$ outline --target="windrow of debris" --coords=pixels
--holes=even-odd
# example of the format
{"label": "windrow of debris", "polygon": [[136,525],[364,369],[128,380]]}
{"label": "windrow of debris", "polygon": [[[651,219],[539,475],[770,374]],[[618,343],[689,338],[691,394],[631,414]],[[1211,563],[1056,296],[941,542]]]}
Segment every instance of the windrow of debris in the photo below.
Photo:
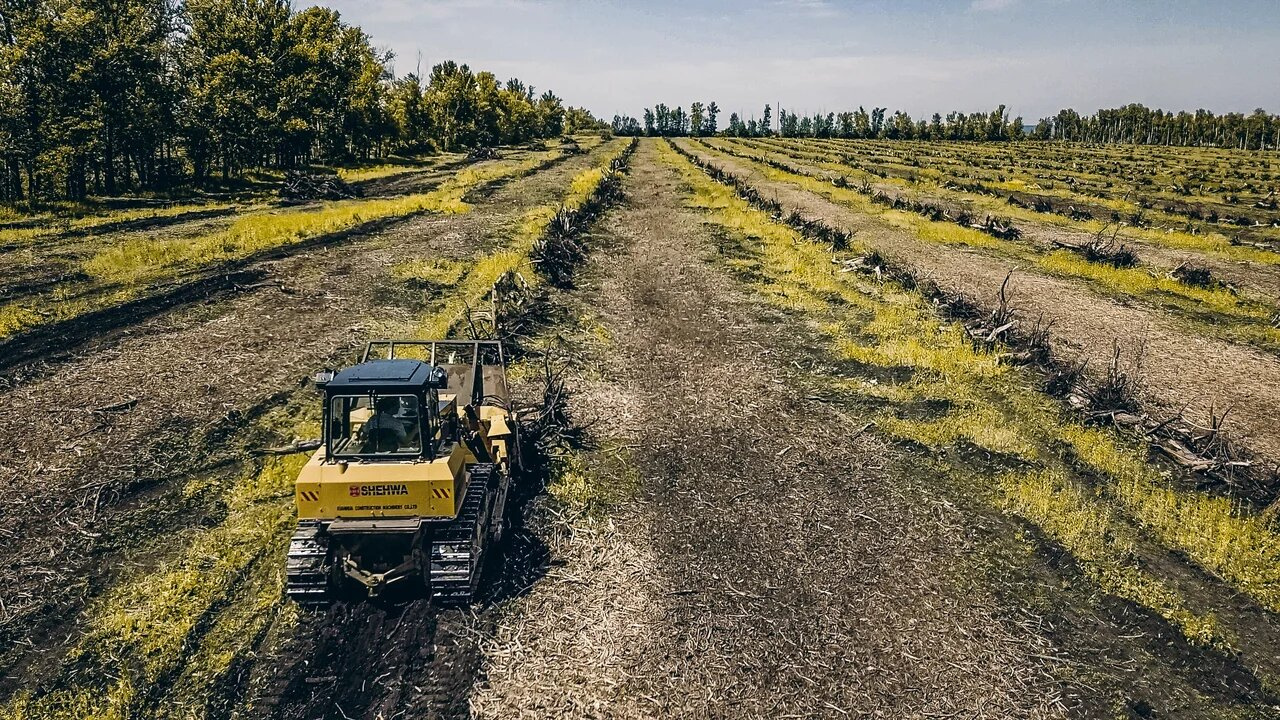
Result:
{"label": "windrow of debris", "polygon": [[[891,280],[919,292],[936,304],[942,316],[962,324],[974,343],[999,354],[1005,361],[1037,369],[1045,379],[1045,391],[1061,399],[1088,422],[1112,425],[1148,442],[1151,448],[1170,461],[1201,478],[1206,486],[1230,487],[1235,495],[1253,503],[1272,504],[1274,489],[1280,482],[1276,469],[1265,467],[1223,433],[1229,408],[1220,413],[1212,412],[1209,427],[1199,426],[1179,414],[1171,418],[1156,418],[1146,412],[1140,399],[1142,381],[1141,348],[1133,362],[1124,363],[1118,342],[1110,362],[1102,371],[1086,375],[1086,365],[1065,360],[1054,353],[1050,341],[1051,321],[1022,319],[1012,303],[1009,288],[1012,272],[1003,282],[997,304],[989,310],[981,303],[930,278],[920,277],[910,268],[892,263],[877,252],[873,251],[855,258],[833,258],[843,272],[860,272]],[[717,181],[734,188],[739,197],[780,219],[783,211],[778,201],[765,198],[747,182],[673,143],[672,147]],[[1280,509],[1280,502],[1269,506]]]}
{"label": "windrow of debris", "polygon": [[362,193],[344,181],[335,173],[318,173],[306,171],[287,171],[279,193],[280,197],[287,203],[299,203],[320,200],[339,200],[360,197]]}

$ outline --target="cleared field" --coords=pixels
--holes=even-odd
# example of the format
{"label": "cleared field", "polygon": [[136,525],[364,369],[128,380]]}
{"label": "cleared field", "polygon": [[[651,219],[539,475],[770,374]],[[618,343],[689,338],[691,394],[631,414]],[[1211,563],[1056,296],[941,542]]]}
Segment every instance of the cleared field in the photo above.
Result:
{"label": "cleared field", "polygon": [[[859,141],[581,138],[579,153],[557,145],[421,170],[365,170],[379,196],[286,208],[255,205],[177,209],[142,226],[66,228],[12,240],[11,277],[59,276],[46,286],[6,285],[0,464],[0,551],[14,559],[0,576],[0,718],[747,717],[1081,717],[1268,718],[1280,713],[1280,431],[1272,416],[1280,401],[1280,229],[1268,199],[1280,166],[1266,155],[1214,151]],[[283,556],[293,525],[293,479],[305,455],[257,456],[253,451],[316,436],[319,406],[305,380],[316,368],[346,364],[365,338],[487,335],[500,331],[514,354],[513,376],[531,417],[543,406],[547,367],[565,382],[567,424],[518,487],[510,535],[475,606],[444,610],[416,597],[303,611],[283,598]],[[1089,258],[1081,248],[1117,224],[1138,265]],[[586,251],[563,268],[548,262],[543,242],[564,231]],[[476,312],[496,290],[506,299],[500,329]],[[53,337],[70,333],[83,343],[49,355]],[[1207,267],[1202,283],[1178,269]]]}
{"label": "cleared field", "polygon": [[319,245],[340,242],[345,235],[366,233],[419,213],[452,214],[469,212],[468,196],[501,182],[533,172],[599,143],[599,138],[584,138],[582,144],[537,151],[511,151],[506,157],[453,169],[454,162],[442,170],[409,173],[387,193],[365,198],[292,207],[254,206],[224,213],[211,220],[207,213],[169,215],[173,222],[158,229],[155,224],[105,235],[55,231],[48,239],[5,255],[17,268],[0,291],[0,350],[6,351],[6,363],[21,360],[36,351],[57,351],[57,346],[153,311],[262,281],[258,264]]}
{"label": "cleared field", "polygon": [[[1229,406],[1236,436],[1269,459],[1259,462],[1265,477],[1280,457],[1269,416],[1276,399],[1271,395],[1280,371],[1274,352],[1275,327],[1270,323],[1276,296],[1188,286],[1149,267],[1119,268],[1033,243],[1035,228],[1022,222],[1025,237],[1007,239],[994,236],[944,208],[936,216],[876,201],[877,189],[840,187],[818,170],[792,162],[776,165],[765,156],[711,148],[722,144],[711,140],[700,151],[757,184],[762,192],[777,196],[789,210],[798,210],[854,233],[890,257],[924,275],[958,288],[981,304],[994,303],[1009,273],[1016,271],[1011,283],[1017,304],[1026,312],[1028,322],[1052,323],[1059,353],[1066,359],[1089,363],[1087,371],[1107,374],[1117,342],[1123,352],[1122,365],[1140,366],[1144,381],[1134,388],[1157,414],[1184,415],[1199,427],[1213,427],[1216,420]],[[1273,492],[1259,486],[1256,499],[1264,505],[1275,497]],[[1271,268],[1253,268],[1270,274]]]}

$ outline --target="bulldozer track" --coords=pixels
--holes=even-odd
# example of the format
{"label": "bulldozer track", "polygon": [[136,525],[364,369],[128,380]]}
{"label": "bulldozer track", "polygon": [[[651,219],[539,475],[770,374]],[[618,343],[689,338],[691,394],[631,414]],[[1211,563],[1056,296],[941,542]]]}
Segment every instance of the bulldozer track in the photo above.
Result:
{"label": "bulldozer track", "polygon": [[432,601],[447,605],[469,604],[475,594],[486,547],[486,532],[490,515],[491,499],[490,484],[494,477],[494,466],[490,464],[478,464],[471,467],[467,491],[457,518],[432,536],[429,559],[429,590]]}
{"label": "bulldozer track", "polygon": [[[433,602],[443,605],[461,605],[471,602],[476,593],[486,551],[490,542],[498,540],[509,482],[492,464],[478,464],[471,468],[467,492],[458,516],[454,521],[434,532],[429,542],[429,595]],[[333,565],[328,538],[321,522],[301,521],[291,539],[286,562],[286,595],[300,604],[315,607],[327,605],[333,598],[332,570]]]}
{"label": "bulldozer track", "polygon": [[298,603],[306,605],[322,605],[330,600],[330,579],[332,563],[329,550],[327,535],[319,522],[300,521],[291,539],[286,562],[286,595]]}

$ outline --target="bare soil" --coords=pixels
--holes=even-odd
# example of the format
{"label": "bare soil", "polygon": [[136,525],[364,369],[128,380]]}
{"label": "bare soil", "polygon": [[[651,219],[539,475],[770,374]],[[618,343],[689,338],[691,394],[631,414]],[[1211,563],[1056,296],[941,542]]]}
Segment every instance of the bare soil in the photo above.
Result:
{"label": "bare soil", "polygon": [[[1230,434],[1269,463],[1280,463],[1280,426],[1274,422],[1274,408],[1280,406],[1280,358],[1263,351],[1196,333],[1166,312],[1104,296],[1079,283],[1040,274],[1017,266],[1015,262],[958,247],[930,243],[789,184],[770,181],[744,162],[713,157],[715,163],[744,178],[768,196],[775,196],[784,206],[858,234],[858,238],[906,266],[983,301],[994,301],[1008,272],[1015,272],[1011,286],[1014,304],[1028,317],[1052,321],[1054,346],[1064,357],[1087,361],[1093,370],[1107,367],[1116,341],[1124,348],[1126,363],[1134,363],[1141,347],[1142,398],[1153,413],[1170,415],[1184,411],[1189,420],[1208,427],[1211,413],[1231,409],[1227,424]],[[698,153],[696,145],[682,144],[687,149]]]}
{"label": "bare soil", "polygon": [[8,490],[0,500],[0,551],[13,559],[1,573],[5,591],[0,626],[0,667],[6,670],[0,691],[26,675],[17,669],[34,660],[56,658],[50,647],[76,635],[73,626],[55,637],[49,634],[101,590],[124,567],[132,565],[140,540],[161,540],[168,531],[214,519],[220,510],[203,497],[183,498],[182,485],[193,478],[230,476],[243,466],[246,445],[272,444],[272,439],[252,437],[246,428],[254,418],[303,388],[315,370],[346,361],[364,341],[390,327],[411,325],[428,301],[420,290],[391,281],[388,268],[401,261],[442,257],[466,258],[508,236],[525,210],[550,201],[590,162],[585,154],[499,189],[466,215],[418,216],[381,231],[261,264],[261,280],[233,297],[176,309],[65,350],[71,355],[8,377],[0,394],[0,481]]}
{"label": "bare soil", "polygon": [[[820,392],[843,368],[831,359],[816,328],[766,304],[726,268],[718,234],[682,202],[687,192],[647,139],[633,159],[623,206],[606,214],[590,241],[595,257],[572,294],[556,296],[560,324],[546,332],[570,364],[571,412],[590,440],[580,450],[597,502],[583,509],[540,494],[539,478],[524,478],[511,543],[497,556],[483,601],[468,609],[439,610],[418,599],[344,603],[309,614],[283,638],[269,637],[222,688],[209,716],[313,719],[515,717],[1196,718],[1276,701],[1238,660],[1188,646],[1180,632],[1144,610],[1094,591],[1067,554],[1027,525],[991,509],[950,478],[946,464],[868,429],[858,407]],[[0,636],[0,700],[38,682],[78,632],[75,614],[127,565],[164,560],[139,557],[139,537],[160,538],[218,515],[207,500],[180,498],[186,480],[237,472],[247,446],[267,441],[244,430],[249,419],[282,403],[304,401],[310,371],[346,359],[366,337],[413,321],[427,304],[420,290],[393,282],[386,271],[399,261],[443,256],[466,259],[504,239],[527,208],[553,201],[588,159],[581,157],[501,187],[466,216],[419,216],[387,229],[263,264],[264,282],[218,302],[169,310],[82,346],[71,356],[11,378],[0,394],[0,438],[0,482],[13,490],[0,501],[0,551],[15,559],[0,576],[5,590]],[[761,182],[788,206],[862,232],[863,237],[985,292],[1004,273],[987,259],[927,246],[813,196]],[[1148,311],[1109,305],[1066,282],[1026,276],[1062,312],[1132,312],[1127,322],[1158,322]],[[1096,319],[1095,332],[1123,330]]]}

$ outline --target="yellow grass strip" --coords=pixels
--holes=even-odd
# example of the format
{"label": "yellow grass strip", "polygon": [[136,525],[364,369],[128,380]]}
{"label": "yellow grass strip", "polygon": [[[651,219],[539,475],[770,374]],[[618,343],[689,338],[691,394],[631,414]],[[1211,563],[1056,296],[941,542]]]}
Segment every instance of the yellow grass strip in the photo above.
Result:
{"label": "yellow grass strip", "polygon": [[[976,479],[977,487],[988,487],[995,503],[1031,521],[1071,551],[1103,590],[1147,607],[1180,628],[1192,642],[1230,647],[1232,638],[1215,617],[1139,561],[1133,547],[1142,539],[1126,517],[1165,547],[1179,551],[1269,609],[1280,610],[1280,538],[1275,527],[1256,514],[1199,492],[1174,488],[1169,479],[1146,464],[1144,450],[1112,432],[1085,427],[1066,415],[1019,370],[999,363],[992,354],[978,350],[958,327],[940,321],[922,296],[859,274],[838,272],[830,251],[771,220],[663,145],[660,156],[679,171],[693,189],[690,205],[706,210],[708,220],[728,230],[739,243],[735,266],[754,275],[753,286],[774,304],[811,316],[829,338],[836,355],[883,371],[908,371],[906,380],[891,381],[869,370],[863,379],[840,383],[846,390],[867,387],[866,395],[888,401],[871,413],[881,431],[942,451],[970,445],[1027,463],[1030,469]],[[905,410],[930,402],[938,409],[922,419],[904,419]],[[1100,492],[1093,490],[1075,469],[1081,465],[1095,475]]]}
{"label": "yellow grass strip", "polygon": [[714,158],[730,158],[749,165],[769,180],[790,184],[866,215],[878,218],[890,226],[911,232],[920,239],[930,243],[971,247],[1016,260],[1050,275],[1085,282],[1099,294],[1137,298],[1160,307],[1170,307],[1179,311],[1183,318],[1205,332],[1233,341],[1247,343],[1271,350],[1280,350],[1280,330],[1270,324],[1276,310],[1272,305],[1220,288],[1202,288],[1190,286],[1143,268],[1119,268],[1091,262],[1070,251],[1040,252],[1024,244],[999,239],[976,230],[944,221],[932,221],[910,212],[888,208],[874,203],[866,196],[852,189],[840,188],[812,176],[784,171],[740,155],[704,147],[699,149]]}

